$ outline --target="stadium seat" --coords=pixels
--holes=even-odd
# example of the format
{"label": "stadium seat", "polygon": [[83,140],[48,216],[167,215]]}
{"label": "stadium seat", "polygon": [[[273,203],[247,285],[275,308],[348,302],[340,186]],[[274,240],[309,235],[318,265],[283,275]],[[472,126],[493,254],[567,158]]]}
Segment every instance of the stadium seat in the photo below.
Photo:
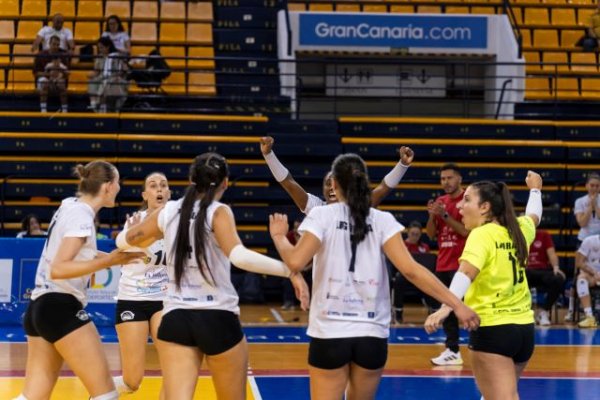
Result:
{"label": "stadium seat", "polygon": [[13,19],[19,17],[19,0],[0,0],[0,19],[4,19],[8,18]]}
{"label": "stadium seat", "polygon": [[491,15],[495,14],[495,10],[494,7],[480,6],[472,6],[471,9],[471,14],[490,15]]}
{"label": "stadium seat", "polygon": [[600,99],[600,78],[581,78],[581,94],[582,98],[591,99],[596,99],[594,100]]}
{"label": "stadium seat", "polygon": [[561,32],[561,47],[566,48],[574,48],[579,39],[583,37],[584,34],[584,30],[576,30],[562,29]]}
{"label": "stadium seat", "polygon": [[12,51],[12,64],[17,66],[24,67],[32,67],[34,63],[34,56],[31,51],[31,44],[14,44]]}
{"label": "stadium seat", "polygon": [[288,3],[288,11],[292,12],[295,11],[306,11],[306,4],[302,3]]}
{"label": "stadium seat", "polygon": [[563,99],[567,100],[579,98],[578,78],[558,76],[556,84],[556,95],[558,99]]}
{"label": "stadium seat", "polygon": [[186,37],[185,24],[180,22],[176,22],[172,23],[160,23],[160,31],[159,42],[162,44],[184,44],[186,41]]}
{"label": "stadium seat", "polygon": [[62,14],[66,18],[73,18],[75,15],[75,0],[52,0],[50,4],[50,10],[49,15],[52,16],[58,13]]}
{"label": "stadium seat", "polygon": [[195,2],[187,1],[187,22],[213,22],[213,12],[212,3],[208,2]]}
{"label": "stadium seat", "polygon": [[531,47],[532,43],[531,36],[531,30],[521,28],[520,30],[522,37],[522,45],[525,47]]}
{"label": "stadium seat", "polygon": [[[181,46],[160,46],[160,53],[166,60],[170,68],[175,69],[185,69],[186,64],[186,60],[185,47]],[[174,56],[176,58],[170,58]]]}
{"label": "stadium seat", "polygon": [[596,53],[587,53],[571,52],[571,70],[579,72],[598,72],[598,66],[596,57]]}
{"label": "stadium seat", "polygon": [[15,92],[33,92],[35,89],[33,72],[29,69],[9,69],[9,76],[7,84],[7,90]]}
{"label": "stadium seat", "polygon": [[559,47],[558,35],[557,30],[553,29],[535,29],[533,35],[533,43],[534,47],[549,48],[554,48]]}
{"label": "stadium seat", "polygon": [[213,47],[203,47],[190,46],[188,49],[188,69],[215,69],[214,55],[214,51]]}
{"label": "stadium seat", "polygon": [[15,38],[15,22],[11,20],[1,20],[0,23],[0,42],[13,42]]}
{"label": "stadium seat", "polygon": [[524,19],[524,23],[530,25],[549,25],[550,22],[549,17],[548,8],[535,8],[531,7],[525,9]]}
{"label": "stadium seat", "polygon": [[[3,43],[1,44],[0,45],[0,66],[6,66],[10,64],[10,58],[11,54],[10,51],[9,44]],[[0,71],[0,75],[4,78],[4,70]],[[4,79],[1,81],[4,82]]]}
{"label": "stadium seat", "polygon": [[375,4],[364,4],[363,7],[363,12],[374,13],[386,13],[388,12],[387,7],[387,5]]}
{"label": "stadium seat", "polygon": [[210,72],[190,72],[188,76],[188,94],[193,95],[216,95],[215,83],[216,85],[214,73]]}
{"label": "stadium seat", "polygon": [[133,11],[132,18],[135,21],[156,21],[158,18],[158,6],[156,1],[134,1]]}
{"label": "stadium seat", "polygon": [[152,22],[133,22],[131,30],[131,43],[157,43],[157,28],[156,23]]}
{"label": "stadium seat", "polygon": [[589,24],[589,22],[590,16],[594,13],[594,9],[585,8],[579,8],[577,11],[577,21],[578,25],[586,26],[586,28]]}
{"label": "stadium seat", "polygon": [[201,23],[188,23],[186,29],[186,42],[189,44],[198,44],[209,45],[213,44],[212,29],[211,24]]}
{"label": "stadium seat", "polygon": [[317,3],[315,4],[309,4],[308,6],[308,10],[311,11],[321,12],[325,11],[325,12],[329,11],[333,11],[333,4]]}
{"label": "stadium seat", "polygon": [[123,19],[129,19],[131,16],[131,12],[130,1],[111,0],[106,1],[104,16],[107,17],[111,15],[116,15]]}
{"label": "stadium seat", "polygon": [[145,56],[149,54],[154,48],[154,46],[132,46],[131,49],[131,53],[132,57],[141,56]]}
{"label": "stadium seat", "polygon": [[540,60],[540,52],[536,51],[526,51],[522,53],[527,63],[526,65],[527,71],[538,71],[541,69]]}
{"label": "stadium seat", "polygon": [[23,0],[21,8],[21,18],[30,19],[46,19],[47,15],[47,5],[46,1],[42,0]]}
{"label": "stadium seat", "polygon": [[550,85],[550,79],[547,77],[528,77],[525,82],[526,91],[525,95],[526,99],[534,100],[541,99],[549,99],[552,97]]}
{"label": "stadium seat", "polygon": [[413,5],[391,5],[390,8],[390,12],[393,13],[414,13],[415,9]]}
{"label": "stadium seat", "polygon": [[89,73],[90,75],[91,70],[70,70],[69,76],[68,91],[71,93],[87,93],[88,89]]}
{"label": "stadium seat", "polygon": [[575,10],[570,8],[552,8],[552,25],[576,25]]}
{"label": "stadium seat", "polygon": [[28,43],[32,43],[37,36],[37,34],[42,27],[41,21],[31,21],[19,20],[18,24],[16,41],[21,43],[25,42]]}
{"label": "stadium seat", "polygon": [[416,10],[417,8],[417,13],[423,13],[440,14],[441,12],[441,6],[427,5],[417,5]]}
{"label": "stadium seat", "polygon": [[569,67],[568,65],[567,52],[542,52],[542,70],[549,71],[568,71]]}
{"label": "stadium seat", "polygon": [[446,6],[445,9],[445,13],[448,14],[469,14],[469,7],[465,6]]}
{"label": "stadium seat", "polygon": [[79,0],[77,8],[77,19],[80,20],[84,19],[91,20],[103,20],[104,18],[102,3],[102,1],[92,0]]}
{"label": "stadium seat", "polygon": [[84,22],[78,21],[75,25],[74,34],[74,38],[77,43],[84,42],[96,42],[100,36],[100,24],[97,22]]}
{"label": "stadium seat", "polygon": [[346,3],[342,4],[336,4],[336,11],[339,12],[360,12],[360,5],[358,4],[349,4]]}
{"label": "stadium seat", "polygon": [[167,94],[185,94],[186,90],[185,72],[171,72],[171,74],[163,81],[162,88]]}
{"label": "stadium seat", "polygon": [[185,2],[181,1],[175,1],[173,2],[160,2],[160,18],[161,22],[176,21],[186,21],[186,15]]}

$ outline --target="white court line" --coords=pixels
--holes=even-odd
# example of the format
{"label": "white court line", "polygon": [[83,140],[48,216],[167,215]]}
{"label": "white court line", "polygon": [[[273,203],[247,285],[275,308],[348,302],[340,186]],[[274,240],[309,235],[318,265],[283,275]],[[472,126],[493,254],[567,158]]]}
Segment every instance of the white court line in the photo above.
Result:
{"label": "white court line", "polygon": [[270,311],[274,318],[280,323],[285,323],[285,322],[281,315],[276,309],[272,308],[270,308]]}
{"label": "white court line", "polygon": [[262,397],[259,390],[254,376],[248,376],[248,381],[251,388],[252,394],[254,398],[254,400],[262,400]]}

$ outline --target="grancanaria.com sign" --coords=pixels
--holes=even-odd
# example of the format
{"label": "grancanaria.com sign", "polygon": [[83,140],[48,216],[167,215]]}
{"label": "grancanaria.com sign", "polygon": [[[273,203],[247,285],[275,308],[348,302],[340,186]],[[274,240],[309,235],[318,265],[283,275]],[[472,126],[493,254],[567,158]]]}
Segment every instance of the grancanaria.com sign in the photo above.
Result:
{"label": "grancanaria.com sign", "polygon": [[383,15],[355,14],[301,13],[300,17],[299,42],[300,46],[335,46],[409,48],[413,47],[460,49],[485,49],[487,45],[487,18],[483,17],[414,15]]}

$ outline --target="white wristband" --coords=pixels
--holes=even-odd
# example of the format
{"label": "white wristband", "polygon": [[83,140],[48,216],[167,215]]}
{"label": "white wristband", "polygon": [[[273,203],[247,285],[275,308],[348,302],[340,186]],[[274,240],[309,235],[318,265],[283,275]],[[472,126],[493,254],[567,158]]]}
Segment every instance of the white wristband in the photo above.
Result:
{"label": "white wristband", "polygon": [[393,169],[384,177],[384,181],[386,185],[390,188],[395,188],[399,183],[401,181],[409,166],[404,165],[400,160]]}
{"label": "white wristband", "polygon": [[124,229],[117,235],[116,240],[116,247],[122,250],[126,250],[129,249],[133,247],[127,241],[126,235],[127,235],[128,230]]}
{"label": "white wristband", "polygon": [[290,276],[291,272],[284,263],[256,252],[248,249],[241,244],[239,244],[233,248],[229,256],[229,261],[237,267],[250,272],[286,277]]}
{"label": "white wristband", "polygon": [[277,182],[281,182],[286,179],[289,173],[288,169],[280,162],[273,151],[272,151],[267,154],[263,156],[269,168]]}
{"label": "white wristband", "polygon": [[462,299],[466,293],[472,282],[468,276],[461,271],[457,271],[454,276],[451,283],[449,289],[454,295],[460,299]]}
{"label": "white wristband", "polygon": [[536,215],[539,221],[541,221],[542,214],[543,210],[542,201],[541,191],[538,189],[531,189],[525,212],[526,215]]}

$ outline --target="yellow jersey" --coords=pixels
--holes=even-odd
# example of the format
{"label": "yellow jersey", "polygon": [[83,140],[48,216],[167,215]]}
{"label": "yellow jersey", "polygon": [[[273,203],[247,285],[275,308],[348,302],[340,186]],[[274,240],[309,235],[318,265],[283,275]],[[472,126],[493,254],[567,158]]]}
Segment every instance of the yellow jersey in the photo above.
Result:
{"label": "yellow jersey", "polygon": [[[525,271],[526,266],[520,265],[516,257],[514,245],[505,227],[495,223],[488,223],[471,231],[467,239],[460,261],[466,261],[480,271],[465,295],[465,304],[472,308],[480,317],[481,321],[480,326],[491,326],[507,324],[527,324],[535,322],[531,308],[531,298]],[[518,217],[519,225],[529,248],[535,238],[535,224],[529,216]]]}

